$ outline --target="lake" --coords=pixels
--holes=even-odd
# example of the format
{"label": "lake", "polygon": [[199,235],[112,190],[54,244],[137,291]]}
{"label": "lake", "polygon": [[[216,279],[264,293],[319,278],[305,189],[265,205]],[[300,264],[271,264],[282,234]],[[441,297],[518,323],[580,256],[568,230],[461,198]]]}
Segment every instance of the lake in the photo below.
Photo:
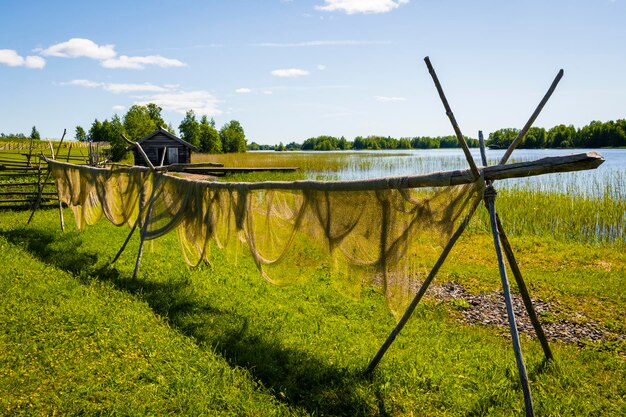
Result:
{"label": "lake", "polygon": [[[608,195],[617,200],[626,200],[626,149],[518,149],[511,155],[510,162],[517,162],[533,160],[551,156],[559,156],[590,151],[594,150],[604,156],[605,162],[598,168],[594,170],[565,173],[558,173],[533,177],[498,181],[497,187],[518,188],[529,188],[538,191],[554,192],[591,197]],[[349,157],[351,160],[347,167],[337,172],[312,172],[311,177],[319,176],[344,180],[422,174],[438,171],[468,168],[463,151],[459,149],[436,149],[414,150],[389,150],[352,152]],[[488,165],[495,165],[504,154],[505,150],[487,150]],[[472,148],[471,153],[480,166],[480,151]],[[364,159],[368,160],[367,169],[362,169]]]}

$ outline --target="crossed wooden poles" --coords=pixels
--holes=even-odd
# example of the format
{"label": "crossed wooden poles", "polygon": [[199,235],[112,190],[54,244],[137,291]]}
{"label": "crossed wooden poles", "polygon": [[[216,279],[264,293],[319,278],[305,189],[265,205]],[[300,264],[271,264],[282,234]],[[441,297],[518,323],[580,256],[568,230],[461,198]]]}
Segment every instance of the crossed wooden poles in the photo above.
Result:
{"label": "crossed wooden poles", "polygon": [[[489,212],[490,222],[503,290],[512,342],[525,400],[526,416],[534,416],[533,403],[526,370],[522,354],[513,306],[508,277],[503,257],[503,249],[516,282],[525,307],[544,352],[546,359],[551,360],[553,356],[546,337],[533,306],[532,301],[495,208],[496,191],[491,180],[487,180],[484,195],[484,203]],[[470,209],[468,213],[449,240],[435,264],[402,317],[368,366],[366,373],[371,373],[376,367],[412,314],[454,245],[465,229],[481,201],[477,201]],[[446,98],[440,83],[428,57],[425,57],[425,62],[461,146],[475,180],[481,176]],[[513,151],[523,139],[533,123],[552,94],[563,75],[563,70],[560,70],[547,92],[526,124],[509,147],[499,162],[499,166],[505,164]],[[484,140],[481,132],[479,132],[482,165],[486,167],[487,163]]]}

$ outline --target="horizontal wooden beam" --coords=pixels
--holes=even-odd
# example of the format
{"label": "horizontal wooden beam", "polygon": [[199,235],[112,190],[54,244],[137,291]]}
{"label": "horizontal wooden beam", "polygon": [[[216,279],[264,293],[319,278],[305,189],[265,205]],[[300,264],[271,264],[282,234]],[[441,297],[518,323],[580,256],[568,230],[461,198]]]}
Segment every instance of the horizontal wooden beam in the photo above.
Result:
{"label": "horizontal wooden beam", "polygon": [[[325,181],[307,180],[288,182],[279,181],[267,182],[210,182],[212,188],[221,189],[234,189],[242,191],[264,189],[273,189],[296,190],[302,189],[328,191],[352,191],[396,189],[445,186],[467,184],[474,182],[474,178],[470,169],[462,170],[445,171],[415,176],[407,176],[389,177],[361,180],[333,181]],[[484,179],[492,181],[513,178],[527,177],[560,172],[568,172],[595,169],[604,162],[603,156],[596,152],[589,152],[564,156],[548,157],[533,161],[477,168]],[[71,167],[75,165],[46,159],[48,163]],[[149,168],[136,166],[132,169],[149,171]],[[193,181],[172,176],[171,178],[180,181]],[[106,171],[106,168],[91,168],[89,169]]]}
{"label": "horizontal wooden beam", "polygon": [[[290,182],[261,182],[245,183],[211,182],[212,187],[244,190],[267,189],[303,189],[327,191],[351,191],[397,189],[444,186],[467,184],[475,181],[470,169],[462,170],[446,171],[414,176],[388,177],[363,180],[333,181],[324,181],[306,180]],[[592,152],[554,157],[548,157],[532,161],[478,168],[484,179],[492,181],[513,178],[527,177],[559,172],[566,172],[595,169],[605,161],[600,153]]]}

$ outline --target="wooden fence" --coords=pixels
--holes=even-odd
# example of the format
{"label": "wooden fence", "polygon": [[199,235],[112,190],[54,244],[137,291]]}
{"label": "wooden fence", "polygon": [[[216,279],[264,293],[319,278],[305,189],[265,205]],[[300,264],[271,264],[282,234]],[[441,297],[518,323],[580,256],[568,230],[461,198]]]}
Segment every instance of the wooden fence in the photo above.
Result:
{"label": "wooden fence", "polygon": [[[56,189],[53,181],[49,174],[47,164],[37,156],[43,153],[48,157],[52,156],[49,142],[44,142],[45,146],[31,146],[27,143],[25,147],[14,149],[0,149],[0,210],[25,210],[35,208],[39,199],[39,207],[58,207],[58,198]],[[54,151],[57,155],[57,159],[78,164],[88,164],[91,152],[81,152],[74,148],[76,143],[71,142],[67,144],[56,144]]]}

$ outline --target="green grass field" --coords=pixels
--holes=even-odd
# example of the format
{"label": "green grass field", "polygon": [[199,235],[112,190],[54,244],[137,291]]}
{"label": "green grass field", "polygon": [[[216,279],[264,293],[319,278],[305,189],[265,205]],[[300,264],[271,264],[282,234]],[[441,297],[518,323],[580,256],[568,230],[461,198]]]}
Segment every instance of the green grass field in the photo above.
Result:
{"label": "green grass field", "polygon": [[[212,251],[211,265],[191,270],[183,263],[175,232],[146,245],[138,279],[131,280],[138,244],[137,234],[116,265],[109,264],[129,232],[104,221],[81,232],[75,230],[70,210],[65,210],[67,231],[59,231],[57,210],[41,210],[27,227],[28,212],[0,212],[0,322],[0,415],[214,415],[507,416],[524,414],[521,388],[507,329],[495,326],[466,324],[460,320],[463,303],[426,297],[370,379],[363,376],[364,369],[395,323],[378,288],[366,288],[359,299],[346,298],[331,286],[328,266],[322,263],[304,284],[276,287],[263,280],[249,256],[227,259],[218,250]],[[522,343],[537,415],[555,416],[626,415],[626,294],[621,290],[626,282],[626,255],[624,240],[591,239],[578,233],[598,204],[617,217],[625,202],[602,199],[587,202],[553,194],[501,192],[497,203],[532,296],[559,306],[556,314],[541,317],[545,322],[565,319],[596,324],[613,335],[602,341],[577,343],[551,342],[556,361],[545,363],[539,342],[522,334]],[[474,294],[499,290],[500,283],[491,237],[484,226],[483,208],[467,232],[460,240],[434,282],[456,282]],[[570,217],[571,222],[549,223],[552,216]],[[530,220],[546,218],[541,228]]]}

